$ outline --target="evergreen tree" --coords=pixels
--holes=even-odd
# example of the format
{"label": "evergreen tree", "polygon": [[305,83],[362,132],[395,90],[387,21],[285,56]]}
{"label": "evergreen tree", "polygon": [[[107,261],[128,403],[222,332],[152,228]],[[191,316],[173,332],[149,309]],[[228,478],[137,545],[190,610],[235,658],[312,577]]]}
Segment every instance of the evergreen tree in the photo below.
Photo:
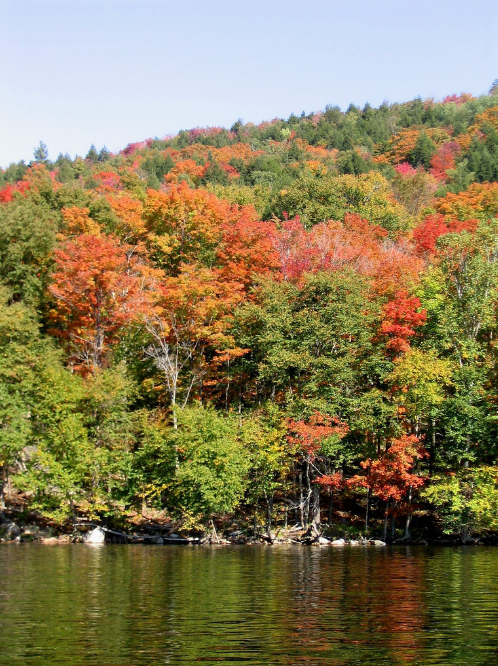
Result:
{"label": "evergreen tree", "polygon": [[98,161],[100,162],[104,162],[109,160],[111,156],[111,154],[109,150],[104,146],[100,151],[98,155]]}
{"label": "evergreen tree", "polygon": [[436,151],[436,147],[434,143],[425,132],[421,132],[419,135],[415,146],[409,155],[409,162],[414,166],[424,166],[425,168],[429,168],[431,159]]}
{"label": "evergreen tree", "polygon": [[35,162],[42,164],[46,164],[48,161],[48,150],[46,144],[41,140],[39,144],[34,150],[34,156]]}
{"label": "evergreen tree", "polygon": [[96,149],[94,144],[92,144],[86,156],[86,159],[91,161],[95,163],[99,160],[99,154]]}

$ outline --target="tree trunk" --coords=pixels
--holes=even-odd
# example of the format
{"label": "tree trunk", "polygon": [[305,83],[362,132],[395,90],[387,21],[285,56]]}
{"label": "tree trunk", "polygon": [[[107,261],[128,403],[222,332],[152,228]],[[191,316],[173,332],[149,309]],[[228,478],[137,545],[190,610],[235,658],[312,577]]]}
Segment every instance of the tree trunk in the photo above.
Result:
{"label": "tree trunk", "polygon": [[296,524],[299,520],[299,509],[297,499],[297,494],[296,477],[297,477],[295,468],[294,467],[293,474],[293,498],[294,512],[295,522]]}
{"label": "tree trunk", "polygon": [[3,513],[5,509],[5,492],[6,474],[5,467],[1,466],[0,469],[0,518],[3,517]]}
{"label": "tree trunk", "polygon": [[389,507],[389,500],[386,501],[385,515],[384,522],[383,539],[386,540],[387,536],[388,513]]}
{"label": "tree trunk", "polygon": [[306,460],[305,467],[306,492],[304,500],[303,513],[303,517],[304,521],[303,528],[307,530],[308,529],[309,521],[311,492],[310,481],[310,467],[309,462],[310,461]]}
{"label": "tree trunk", "polygon": [[299,512],[300,524],[304,529],[304,500],[303,491],[302,472],[302,468],[299,472],[299,490],[300,494],[299,505]]}
{"label": "tree trunk", "polygon": [[332,524],[333,501],[334,497],[334,495],[332,489],[329,494],[328,518],[328,525],[331,526]]}
{"label": "tree trunk", "polygon": [[267,503],[267,532],[268,536],[271,536],[272,517],[273,511],[273,496],[272,494],[268,495],[265,491],[265,496]]}
{"label": "tree trunk", "polygon": [[311,513],[312,527],[315,534],[319,534],[321,520],[320,513],[320,487],[318,483],[312,483],[311,494],[312,492]]}
{"label": "tree trunk", "polygon": [[370,509],[371,493],[371,489],[369,486],[367,489],[366,516],[365,519],[365,531],[368,535],[369,527],[369,517]]}
{"label": "tree trunk", "polygon": [[[412,518],[412,514],[410,510],[406,517],[404,536],[405,539],[409,539],[411,536],[410,531],[410,527]],[[411,505],[412,499],[412,486],[409,487],[408,498],[408,504]]]}
{"label": "tree trunk", "polygon": [[434,472],[435,455],[436,447],[436,423],[435,419],[431,419],[431,441],[429,455],[429,476],[432,477]]}

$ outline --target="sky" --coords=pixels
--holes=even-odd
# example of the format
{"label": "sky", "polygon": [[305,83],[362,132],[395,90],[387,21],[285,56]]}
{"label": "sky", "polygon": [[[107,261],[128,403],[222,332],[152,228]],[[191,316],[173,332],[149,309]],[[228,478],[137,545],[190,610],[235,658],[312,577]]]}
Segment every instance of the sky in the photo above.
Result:
{"label": "sky", "polygon": [[48,147],[51,160],[63,153],[85,155],[92,144],[116,152],[131,142],[170,134],[197,126],[230,126],[238,119],[254,122],[324,109],[328,103],[346,109],[350,104],[379,106],[383,101],[400,102],[418,97],[440,99],[451,93],[469,92],[475,95],[486,93],[498,75],[498,1],[492,0],[41,0],[0,0],[0,166],[33,158],[33,149],[42,139]]}

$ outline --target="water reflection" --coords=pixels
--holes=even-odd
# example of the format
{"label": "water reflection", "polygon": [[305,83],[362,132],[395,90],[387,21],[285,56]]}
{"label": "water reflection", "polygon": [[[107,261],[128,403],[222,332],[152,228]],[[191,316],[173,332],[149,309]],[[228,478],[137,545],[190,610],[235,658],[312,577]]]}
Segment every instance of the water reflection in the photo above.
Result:
{"label": "water reflection", "polygon": [[91,549],[82,545],[51,547],[21,544],[0,546],[0,665],[135,665],[216,663],[346,665],[481,665],[498,663],[498,548],[437,549],[262,547],[219,548],[118,546]]}

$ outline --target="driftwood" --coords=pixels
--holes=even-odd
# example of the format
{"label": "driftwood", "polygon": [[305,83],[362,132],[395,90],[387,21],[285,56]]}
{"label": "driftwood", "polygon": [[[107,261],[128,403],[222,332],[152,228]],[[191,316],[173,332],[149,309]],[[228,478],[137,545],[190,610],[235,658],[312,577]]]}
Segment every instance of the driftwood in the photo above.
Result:
{"label": "driftwood", "polygon": [[254,536],[256,538],[258,538],[265,541],[270,544],[274,544],[274,540],[269,536],[261,533],[256,533],[255,531]]}
{"label": "driftwood", "polygon": [[181,544],[200,543],[200,539],[196,538],[171,537],[162,537],[164,543],[173,544]]}

